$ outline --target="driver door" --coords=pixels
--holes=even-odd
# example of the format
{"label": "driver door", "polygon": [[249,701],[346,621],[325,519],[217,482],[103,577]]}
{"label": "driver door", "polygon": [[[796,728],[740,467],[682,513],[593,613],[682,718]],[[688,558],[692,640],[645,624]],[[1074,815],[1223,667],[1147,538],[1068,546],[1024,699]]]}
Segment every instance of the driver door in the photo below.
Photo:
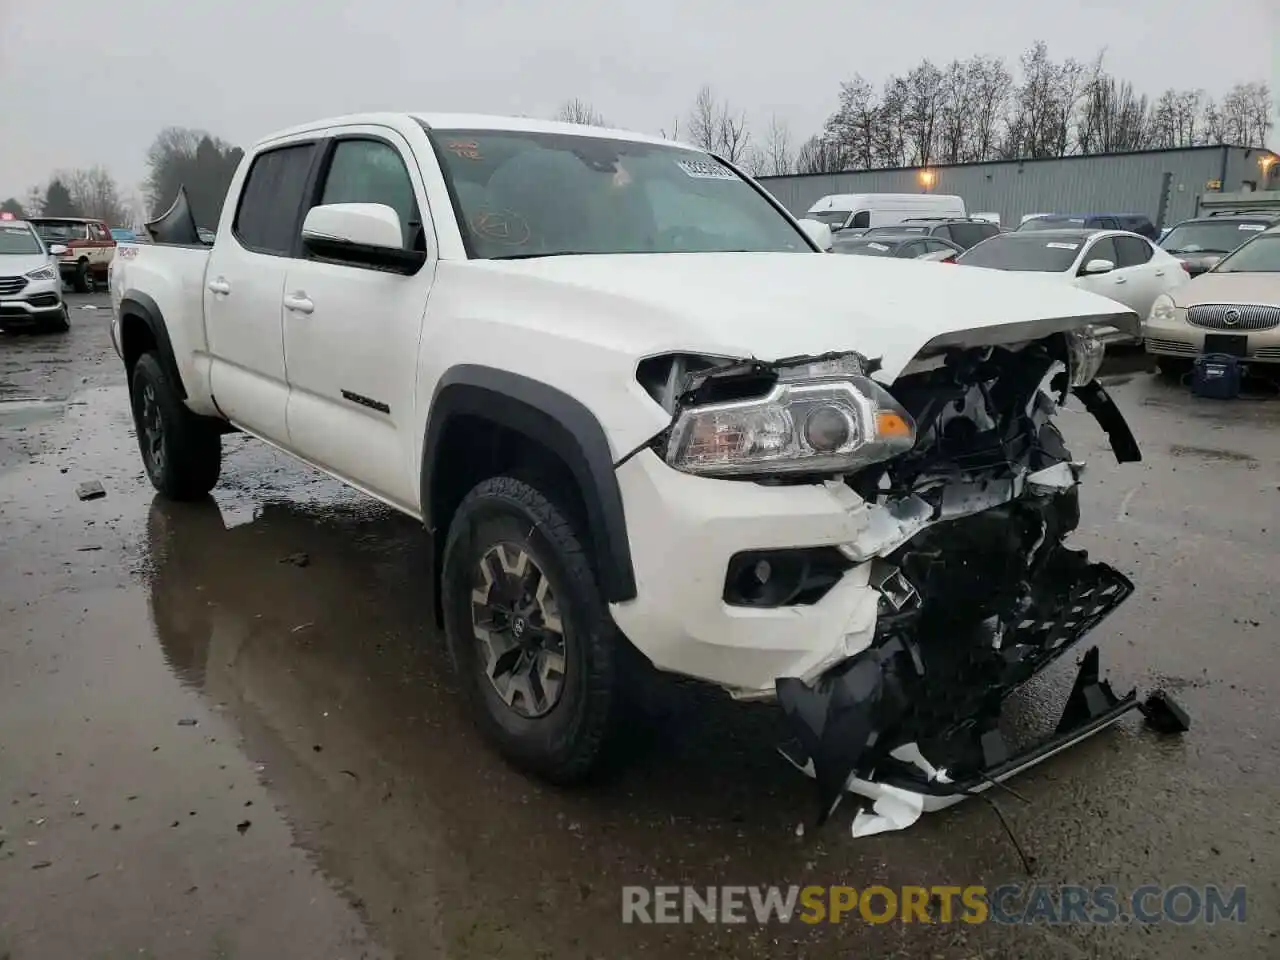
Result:
{"label": "driver door", "polygon": [[427,240],[433,236],[421,175],[409,144],[393,129],[369,125],[338,128],[325,146],[314,204],[375,203],[392,207],[400,219],[403,246],[432,254],[417,272],[409,275],[307,257],[291,260],[283,288],[283,344],[289,389],[287,419],[290,446],[296,453],[374,495],[416,513],[418,473],[412,459],[423,417],[415,407],[420,334],[437,262]]}
{"label": "driver door", "polygon": [[[1080,273],[1077,278],[1078,286],[1116,301],[1137,312],[1143,295],[1130,270],[1121,267],[1119,253],[1113,237],[1105,236],[1093,241],[1086,250],[1080,261]],[[1086,274],[1083,269],[1091,260],[1109,260],[1116,266],[1106,274]]]}

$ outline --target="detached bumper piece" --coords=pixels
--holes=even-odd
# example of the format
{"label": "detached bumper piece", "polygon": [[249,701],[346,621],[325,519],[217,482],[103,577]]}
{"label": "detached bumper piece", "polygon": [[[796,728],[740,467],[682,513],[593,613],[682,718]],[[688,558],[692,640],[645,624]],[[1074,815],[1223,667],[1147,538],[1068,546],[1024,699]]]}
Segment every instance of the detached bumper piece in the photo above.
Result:
{"label": "detached bumper piece", "polygon": [[[1054,733],[1013,755],[997,727],[1004,703],[1011,693],[1062,656],[1133,593],[1133,584],[1107,564],[1089,562],[1085,553],[1057,545],[1049,547],[1018,584],[981,598],[979,610],[946,597],[907,613],[882,617],[875,646],[832,669],[811,686],[794,677],[777,680],[777,696],[798,743],[782,749],[788,759],[814,776],[818,790],[818,825],[828,819],[847,789],[873,799],[908,800],[915,812],[939,809],[979,792],[1108,727],[1130,710],[1147,707],[1132,693],[1118,697],[1099,675],[1097,647],[1086,653]],[[1164,697],[1152,710],[1163,714],[1168,730],[1179,724]]]}

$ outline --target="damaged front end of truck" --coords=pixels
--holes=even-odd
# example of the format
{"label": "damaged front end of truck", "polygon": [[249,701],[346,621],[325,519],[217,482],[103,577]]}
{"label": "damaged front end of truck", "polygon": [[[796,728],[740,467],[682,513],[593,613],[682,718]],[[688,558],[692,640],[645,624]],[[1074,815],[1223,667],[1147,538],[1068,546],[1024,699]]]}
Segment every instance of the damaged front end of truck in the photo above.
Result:
{"label": "damaged front end of truck", "polygon": [[[887,387],[870,382],[877,361],[855,354],[709,366],[692,372],[669,367],[667,388],[676,410],[756,395],[795,369],[846,368],[876,408],[872,416],[909,426],[911,444],[837,479],[861,497],[867,517],[861,537],[838,548],[850,566],[870,564],[870,584],[879,594],[874,637],[866,648],[811,677],[778,677],[775,694],[795,737],[782,748],[784,755],[816,780],[821,824],[849,790],[875,802],[875,813],[861,814],[863,833],[905,826],[921,813],[969,797],[1108,726],[1140,703],[1134,693],[1118,697],[1099,675],[1096,647],[1086,654],[1051,735],[1015,751],[1001,733],[1000,718],[1010,694],[1065,654],[1132,594],[1134,586],[1121,572],[1063,544],[1079,522],[1078,484],[1085,466],[1073,459],[1053,418],[1072,395],[1100,423],[1120,463],[1142,459],[1136,440],[1096,375],[1104,348],[1084,327],[1015,342],[967,346],[959,336],[924,351]],[[663,438],[669,449],[683,438]]]}

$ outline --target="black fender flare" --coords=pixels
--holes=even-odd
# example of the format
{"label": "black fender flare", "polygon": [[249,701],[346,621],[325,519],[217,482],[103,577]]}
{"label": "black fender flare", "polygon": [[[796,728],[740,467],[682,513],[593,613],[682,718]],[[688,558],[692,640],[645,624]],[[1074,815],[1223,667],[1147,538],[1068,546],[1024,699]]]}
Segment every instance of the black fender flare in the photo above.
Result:
{"label": "black fender flare", "polygon": [[425,433],[420,480],[422,513],[425,526],[435,534],[437,518],[432,516],[437,479],[438,449],[450,420],[461,415],[487,420],[536,440],[558,457],[571,472],[581,492],[592,546],[605,599],[610,602],[623,602],[637,596],[622,498],[609,445],[600,421],[582,403],[562,391],[528,377],[482,365],[462,364],[448,368],[435,388]]}
{"label": "black fender flare", "polygon": [[125,355],[124,332],[124,321],[127,316],[136,316],[147,325],[157,346],[160,361],[166,372],[177,388],[181,399],[186,399],[187,393],[176,363],[176,358],[162,313],[152,297],[137,290],[127,290],[122,298],[118,312],[121,319],[119,348],[123,359]]}

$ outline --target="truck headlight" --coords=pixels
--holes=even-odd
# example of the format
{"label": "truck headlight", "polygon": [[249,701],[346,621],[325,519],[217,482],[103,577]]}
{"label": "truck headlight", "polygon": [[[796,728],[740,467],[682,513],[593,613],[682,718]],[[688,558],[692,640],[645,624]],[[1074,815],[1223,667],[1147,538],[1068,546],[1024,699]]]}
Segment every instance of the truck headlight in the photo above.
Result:
{"label": "truck headlight", "polygon": [[1105,354],[1105,344],[1094,332],[1090,325],[1082,330],[1071,331],[1066,334],[1069,362],[1071,387],[1084,386],[1093,381],[1101,368]]}
{"label": "truck headlight", "polygon": [[781,378],[765,397],[691,407],[680,411],[667,443],[666,460],[675,469],[704,476],[732,477],[755,474],[846,473],[909,451],[915,443],[915,426],[909,414],[884,388],[862,375],[845,379],[807,381]]}
{"label": "truck headlight", "polygon": [[28,279],[40,281],[46,281],[58,279],[59,275],[57,268],[51,265],[48,265],[26,273]]}
{"label": "truck headlight", "polygon": [[1176,311],[1174,300],[1167,294],[1160,294],[1154,301],[1148,317],[1148,323],[1170,323],[1175,319]]}

